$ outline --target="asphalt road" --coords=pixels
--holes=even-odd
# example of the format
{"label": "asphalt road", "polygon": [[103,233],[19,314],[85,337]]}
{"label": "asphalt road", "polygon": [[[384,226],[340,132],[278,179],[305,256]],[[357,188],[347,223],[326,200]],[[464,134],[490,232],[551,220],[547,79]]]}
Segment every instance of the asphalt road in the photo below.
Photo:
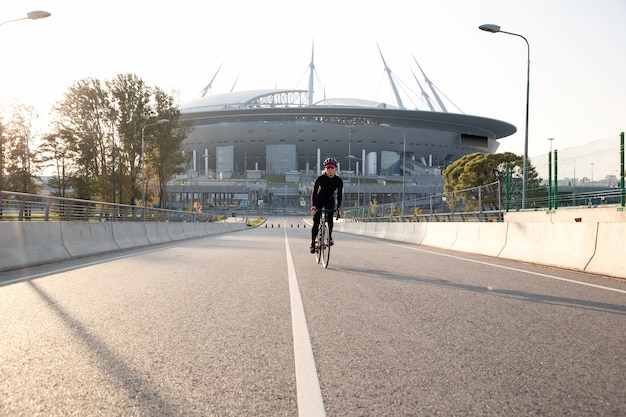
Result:
{"label": "asphalt road", "polygon": [[328,270],[317,264],[308,252],[310,229],[296,219],[271,219],[265,227],[164,246],[78,260],[0,274],[0,415],[5,416],[450,416],[626,416],[626,282],[591,275],[336,233]]}

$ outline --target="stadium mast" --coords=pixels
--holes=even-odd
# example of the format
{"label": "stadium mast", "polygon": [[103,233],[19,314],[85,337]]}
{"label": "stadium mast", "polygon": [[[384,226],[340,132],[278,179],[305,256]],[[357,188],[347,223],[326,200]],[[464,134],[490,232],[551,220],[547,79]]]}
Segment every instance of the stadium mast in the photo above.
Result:
{"label": "stadium mast", "polygon": [[205,87],[201,92],[201,97],[205,97],[208,91],[211,89],[213,81],[214,81],[217,75],[223,64],[222,62],[211,80]]}
{"label": "stadium mast", "polygon": [[379,45],[377,44],[378,49],[380,54],[386,71],[397,103],[399,108],[404,110],[405,109],[406,109],[402,102],[401,98],[398,91],[394,81],[392,75],[391,71],[387,65],[381,50],[380,49]]}
{"label": "stadium mast", "polygon": [[441,109],[444,113],[447,113],[448,111],[440,97],[437,92],[434,86],[422,69],[415,57],[413,57],[421,72],[424,77],[426,83],[429,87],[430,89],[433,93]]}
{"label": "stadium mast", "polygon": [[232,93],[234,90],[238,80],[239,76],[240,75],[238,75],[230,91]]}
{"label": "stadium mast", "polygon": [[422,95],[425,99],[430,109],[430,111],[436,111],[428,94],[424,89],[422,85],[412,69],[411,70],[411,71],[421,91]]}
{"label": "stadium mast", "polygon": [[312,106],[313,104],[314,82],[315,64],[314,66],[314,42],[313,40],[312,47],[311,62],[309,67],[310,69],[309,79],[308,94],[308,106]]}

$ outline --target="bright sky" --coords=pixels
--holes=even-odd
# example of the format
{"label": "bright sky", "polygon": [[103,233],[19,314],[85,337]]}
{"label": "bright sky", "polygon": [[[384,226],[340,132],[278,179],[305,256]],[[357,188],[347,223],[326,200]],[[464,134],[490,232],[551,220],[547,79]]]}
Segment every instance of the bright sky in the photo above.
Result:
{"label": "bright sky", "polygon": [[[0,102],[6,107],[14,96],[35,107],[44,120],[53,102],[59,101],[72,82],[89,77],[107,80],[121,73],[133,73],[168,92],[177,92],[180,103],[197,97],[223,63],[210,93],[217,94],[237,90],[276,88],[307,88],[312,43],[315,42],[315,65],[319,79],[314,99],[348,97],[395,103],[377,47],[377,42],[390,68],[415,94],[402,98],[407,108],[429,109],[418,97],[419,88],[411,71],[419,74],[414,56],[434,84],[464,113],[512,122],[519,132],[502,140],[500,150],[523,154],[526,93],[527,45],[520,37],[481,31],[477,26],[487,23],[499,24],[503,30],[524,35],[530,43],[531,74],[530,82],[529,156],[549,152],[549,138],[555,138],[554,148],[560,149],[618,135],[626,126],[626,0],[449,0],[427,1],[390,0],[374,3],[357,0],[319,0],[312,2],[281,0],[200,1],[128,0],[89,1],[81,0],[3,0],[0,4],[0,22],[22,17],[30,10],[45,10],[53,14],[44,20],[14,22],[1,26]],[[449,111],[460,111],[448,104]]]}

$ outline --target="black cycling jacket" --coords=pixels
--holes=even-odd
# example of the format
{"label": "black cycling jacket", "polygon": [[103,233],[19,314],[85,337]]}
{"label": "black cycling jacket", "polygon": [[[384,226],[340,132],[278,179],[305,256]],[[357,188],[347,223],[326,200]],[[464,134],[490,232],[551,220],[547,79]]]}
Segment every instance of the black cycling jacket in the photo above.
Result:
{"label": "black cycling jacket", "polygon": [[337,208],[340,208],[342,203],[343,185],[343,181],[340,177],[336,175],[332,178],[331,178],[324,174],[322,174],[316,178],[311,196],[311,204],[318,209],[324,207],[328,209],[335,209],[335,201],[334,194],[337,190]]}

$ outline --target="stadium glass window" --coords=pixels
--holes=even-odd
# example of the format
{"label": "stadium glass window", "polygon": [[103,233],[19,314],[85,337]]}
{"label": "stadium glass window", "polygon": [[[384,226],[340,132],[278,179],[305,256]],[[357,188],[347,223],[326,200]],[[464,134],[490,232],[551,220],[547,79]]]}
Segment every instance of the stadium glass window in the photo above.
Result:
{"label": "stadium glass window", "polygon": [[266,145],[266,168],[268,173],[273,174],[284,174],[288,172],[297,170],[296,146],[293,144],[286,144],[282,145]]}

